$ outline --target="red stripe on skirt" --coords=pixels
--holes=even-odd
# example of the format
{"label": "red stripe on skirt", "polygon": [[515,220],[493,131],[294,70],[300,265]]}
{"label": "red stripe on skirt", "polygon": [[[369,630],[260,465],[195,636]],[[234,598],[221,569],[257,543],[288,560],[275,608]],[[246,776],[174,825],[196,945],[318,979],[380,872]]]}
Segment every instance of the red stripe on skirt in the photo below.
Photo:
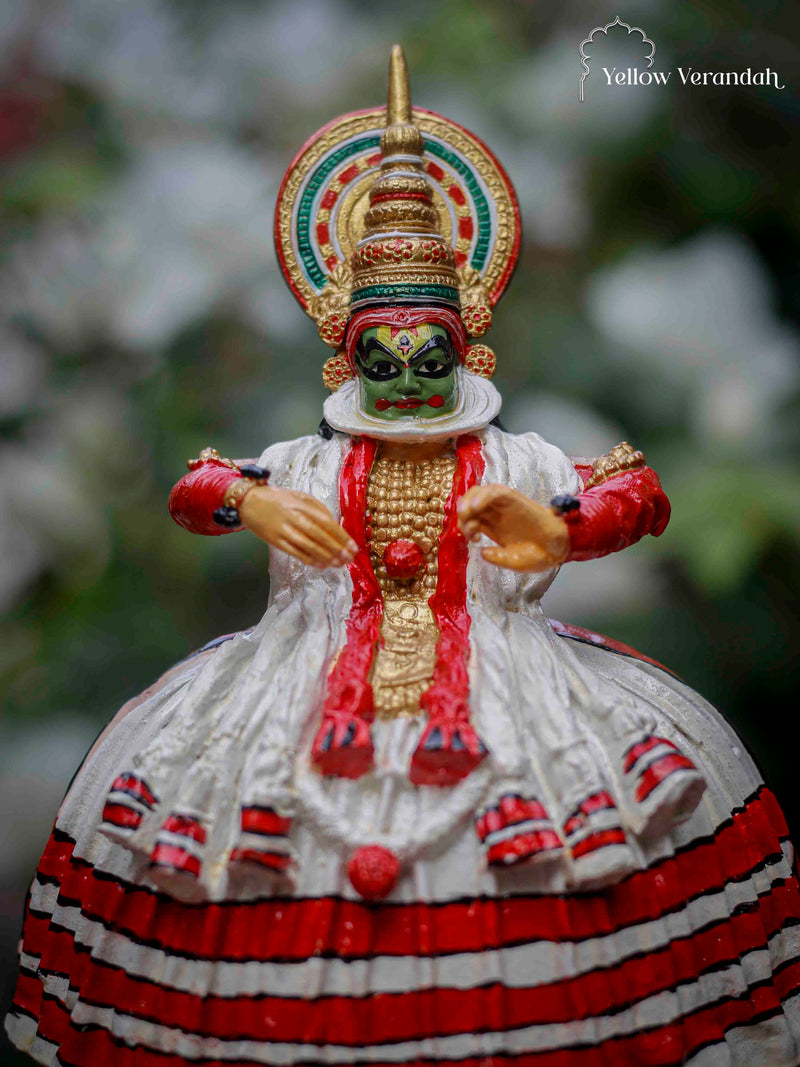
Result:
{"label": "red stripe on skirt", "polygon": [[[701,1047],[722,1040],[727,1030],[779,1014],[781,1001],[800,986],[800,963],[795,963],[776,976],[771,983],[750,990],[743,997],[733,994],[717,1003],[680,1016],[672,1022],[641,1033],[612,1038],[587,1046],[513,1055],[514,1067],[595,1067],[609,1057],[608,1062],[647,1065],[651,1067],[675,1067]],[[58,1002],[48,998],[43,1005],[39,1030],[45,1039],[61,1047],[60,1056],[66,1067],[95,1067],[99,1064],[113,1063],[115,1067],[187,1067],[185,1058],[168,1053],[157,1053],[142,1047],[132,1049],[113,1040],[107,1031],[98,1029],[81,1030],[70,1025],[68,1011]],[[414,1067],[500,1067],[509,1063],[508,1056],[483,1054],[459,1059],[413,1059]],[[231,1067],[232,1060],[203,1059],[203,1067]],[[368,1067],[398,1067],[398,1061],[374,1060]],[[236,1059],[236,1067],[264,1067],[252,1061]],[[304,1055],[304,1063],[324,1062],[322,1057],[317,1061]]]}
{"label": "red stripe on skirt", "polygon": [[191,817],[177,814],[171,814],[166,819],[163,825],[162,829],[166,831],[178,834],[193,840],[200,844],[204,844],[206,840],[206,830],[199,821]]}
{"label": "red stripe on skirt", "polygon": [[586,798],[580,805],[580,811],[588,815],[598,811],[615,808],[616,806],[612,797],[607,791],[601,791]]}
{"label": "red stripe on skirt", "polygon": [[147,806],[152,807],[157,803],[157,799],[143,780],[132,774],[123,774],[115,779],[111,787],[110,792],[119,791],[124,791],[135,795],[144,802]]}
{"label": "red stripe on skirt", "polygon": [[624,759],[624,772],[628,773],[641,756],[655,748],[665,745],[677,752],[677,746],[670,741],[656,736],[651,736],[646,739],[636,743],[627,752]]}
{"label": "red stripe on skirt", "polygon": [[157,943],[167,951],[210,958],[247,959],[303,959],[322,952],[348,958],[378,955],[439,954],[486,949],[536,940],[579,940],[602,935],[657,918],[682,906],[688,898],[726,886],[781,850],[772,824],[780,810],[766,789],[712,839],[634,875],[601,893],[581,894],[561,898],[528,896],[460,901],[439,905],[422,903],[373,905],[327,897],[295,900],[285,898],[247,903],[191,905],[95,874],[90,865],[71,856],[73,846],[51,838],[39,867],[41,874],[59,879],[62,897],[79,902],[85,914],[138,941]]}
{"label": "red stripe on skirt", "polygon": [[250,807],[243,807],[241,814],[241,831],[271,836],[282,836],[289,832],[292,819],[279,816],[275,811]]}
{"label": "red stripe on skirt", "polygon": [[197,877],[200,872],[200,861],[181,847],[162,843],[157,843],[152,853],[151,860],[151,865],[169,868]]}
{"label": "red stripe on skirt", "polygon": [[525,834],[520,834],[491,846],[487,853],[487,863],[497,865],[504,865],[531,857],[541,852],[559,850],[563,847],[557,834],[552,831],[539,831]]}
{"label": "red stripe on skirt", "polygon": [[84,1002],[169,1027],[220,1039],[361,1046],[413,1040],[429,1035],[445,1036],[562,1023],[616,1013],[657,993],[697,980],[702,973],[726,964],[738,965],[741,955],[766,947],[767,938],[779,930],[793,910],[794,899],[781,885],[759,900],[758,910],[745,912],[645,955],[585,974],[525,988],[508,987],[497,981],[472,988],[439,988],[361,996],[327,995],[315,999],[270,995],[226,997],[191,994],[128,975],[121,968],[105,965],[76,949],[70,931],[53,931],[41,968],[75,976],[72,982]]}
{"label": "red stripe on skirt", "polygon": [[231,861],[248,862],[253,862],[274,870],[284,871],[289,865],[291,860],[289,855],[272,852],[264,852],[254,849],[234,849],[230,857]]}
{"label": "red stripe on skirt", "polygon": [[591,834],[575,845],[571,847],[572,856],[576,859],[602,848],[617,844],[626,844],[626,833],[621,829],[610,829]]}
{"label": "red stripe on skirt", "polygon": [[102,817],[102,821],[118,827],[134,829],[138,828],[141,822],[141,814],[121,804],[107,802],[103,808]]}
{"label": "red stripe on skirt", "polygon": [[506,827],[532,820],[550,820],[544,805],[535,800],[527,800],[515,795],[508,795],[501,798],[496,806],[488,809],[485,813],[476,820],[476,832],[482,841],[490,834]]}
{"label": "red stripe on skirt", "polygon": [[636,800],[640,802],[646,799],[662,781],[676,771],[684,769],[695,771],[695,766],[690,759],[680,754],[670,754],[658,759],[648,767],[642,776],[635,793]]}
{"label": "red stripe on skirt", "polygon": [[498,805],[499,810],[502,815],[506,825],[526,819],[549,819],[548,812],[542,803],[534,799],[527,799],[514,795],[509,794],[500,798]]}

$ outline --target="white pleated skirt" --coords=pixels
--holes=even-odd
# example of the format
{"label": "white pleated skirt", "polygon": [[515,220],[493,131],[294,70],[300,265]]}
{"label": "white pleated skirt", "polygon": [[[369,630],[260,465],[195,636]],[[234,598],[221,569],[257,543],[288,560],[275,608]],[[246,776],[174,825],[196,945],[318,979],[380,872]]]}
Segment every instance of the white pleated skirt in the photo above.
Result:
{"label": "white pleated skirt", "polygon": [[[630,768],[675,767],[678,750],[706,781],[706,791],[668,832],[637,834],[624,822],[625,863],[604,886],[578,885],[575,866],[590,841],[616,842],[609,809],[597,804],[548,826],[545,807],[476,778],[457,794],[409,783],[402,772],[422,728],[415,720],[375,725],[376,774],[359,782],[314,780],[302,760],[297,779],[298,804],[294,812],[255,811],[243,839],[239,809],[228,812],[232,839],[222,852],[210,850],[187,812],[156,842],[188,857],[170,866],[125,843],[125,833],[153,807],[127,762],[133,738],[158,727],[156,708],[165,708],[218,653],[213,647],[174,669],[121,713],[91,752],[65,801],[33,883],[22,936],[20,978],[7,1026],[12,1041],[43,1065],[133,1067],[434,1064],[446,1067],[585,1067],[692,1064],[696,1067],[780,1067],[800,1062],[800,897],[787,830],[780,809],[730,727],[708,704],[664,670],[601,646],[577,642],[572,650],[587,668],[634,692],[646,687],[657,709],[656,740],[629,756]],[[400,876],[384,899],[362,899],[346,871],[354,848],[372,837],[400,857]],[[117,804],[118,835],[100,830],[109,805]],[[422,844],[413,837],[416,825],[437,828]]]}

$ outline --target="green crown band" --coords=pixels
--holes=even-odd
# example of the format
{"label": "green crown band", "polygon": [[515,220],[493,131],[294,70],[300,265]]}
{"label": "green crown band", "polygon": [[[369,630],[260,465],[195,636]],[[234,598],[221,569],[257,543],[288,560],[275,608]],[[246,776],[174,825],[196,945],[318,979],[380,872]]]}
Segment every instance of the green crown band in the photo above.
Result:
{"label": "green crown band", "polygon": [[398,284],[386,284],[366,287],[352,292],[350,303],[351,307],[368,301],[401,300],[423,301],[428,299],[451,304],[456,308],[460,307],[460,296],[457,288],[442,285]]}

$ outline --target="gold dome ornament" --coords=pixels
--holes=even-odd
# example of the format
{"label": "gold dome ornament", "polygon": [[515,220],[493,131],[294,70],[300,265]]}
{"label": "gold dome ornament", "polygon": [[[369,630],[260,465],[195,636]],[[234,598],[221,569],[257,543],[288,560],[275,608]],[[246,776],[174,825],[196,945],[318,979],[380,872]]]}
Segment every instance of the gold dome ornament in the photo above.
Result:
{"label": "gold dome ornament", "polygon": [[312,297],[308,311],[315,320],[321,340],[332,347],[337,347],[343,342],[349,311],[350,296],[352,287],[352,275],[348,263],[339,263],[334,269],[326,286],[320,295]]}
{"label": "gold dome ornament", "polygon": [[480,377],[491,379],[496,371],[496,357],[494,351],[488,346],[484,344],[475,344],[468,346],[464,365],[467,370]]}
{"label": "gold dome ornament", "polygon": [[505,170],[484,143],[471,132],[437,113],[412,106],[403,49],[395,45],[390,58],[388,106],[341,115],[313,135],[289,165],[279,190],[275,219],[276,252],[286,280],[304,310],[315,320],[324,343],[339,348],[347,315],[366,306],[431,305],[460,309],[469,336],[480,337],[490,327],[492,311],[509,281],[518,257],[521,233],[517,198]]}
{"label": "gold dome ornament", "polygon": [[492,323],[492,312],[487,293],[480,276],[472,267],[466,267],[460,272],[461,310],[461,315],[468,337],[481,337],[486,333]]}
{"label": "gold dome ornament", "polygon": [[344,350],[340,349],[335,355],[330,357],[323,365],[322,373],[323,385],[333,392],[347,381],[353,378],[354,374]]}

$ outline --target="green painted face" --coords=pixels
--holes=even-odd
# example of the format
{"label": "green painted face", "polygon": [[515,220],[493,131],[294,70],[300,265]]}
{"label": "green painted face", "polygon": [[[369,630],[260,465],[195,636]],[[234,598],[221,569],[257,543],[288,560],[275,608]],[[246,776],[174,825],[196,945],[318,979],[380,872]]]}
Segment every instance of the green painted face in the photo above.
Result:
{"label": "green painted face", "polygon": [[361,334],[356,346],[355,361],[360,384],[362,408],[367,415],[389,421],[412,417],[431,419],[454,411],[457,402],[456,373],[457,357],[446,329],[438,324],[421,324],[413,327],[392,327],[385,325],[368,329]]}

